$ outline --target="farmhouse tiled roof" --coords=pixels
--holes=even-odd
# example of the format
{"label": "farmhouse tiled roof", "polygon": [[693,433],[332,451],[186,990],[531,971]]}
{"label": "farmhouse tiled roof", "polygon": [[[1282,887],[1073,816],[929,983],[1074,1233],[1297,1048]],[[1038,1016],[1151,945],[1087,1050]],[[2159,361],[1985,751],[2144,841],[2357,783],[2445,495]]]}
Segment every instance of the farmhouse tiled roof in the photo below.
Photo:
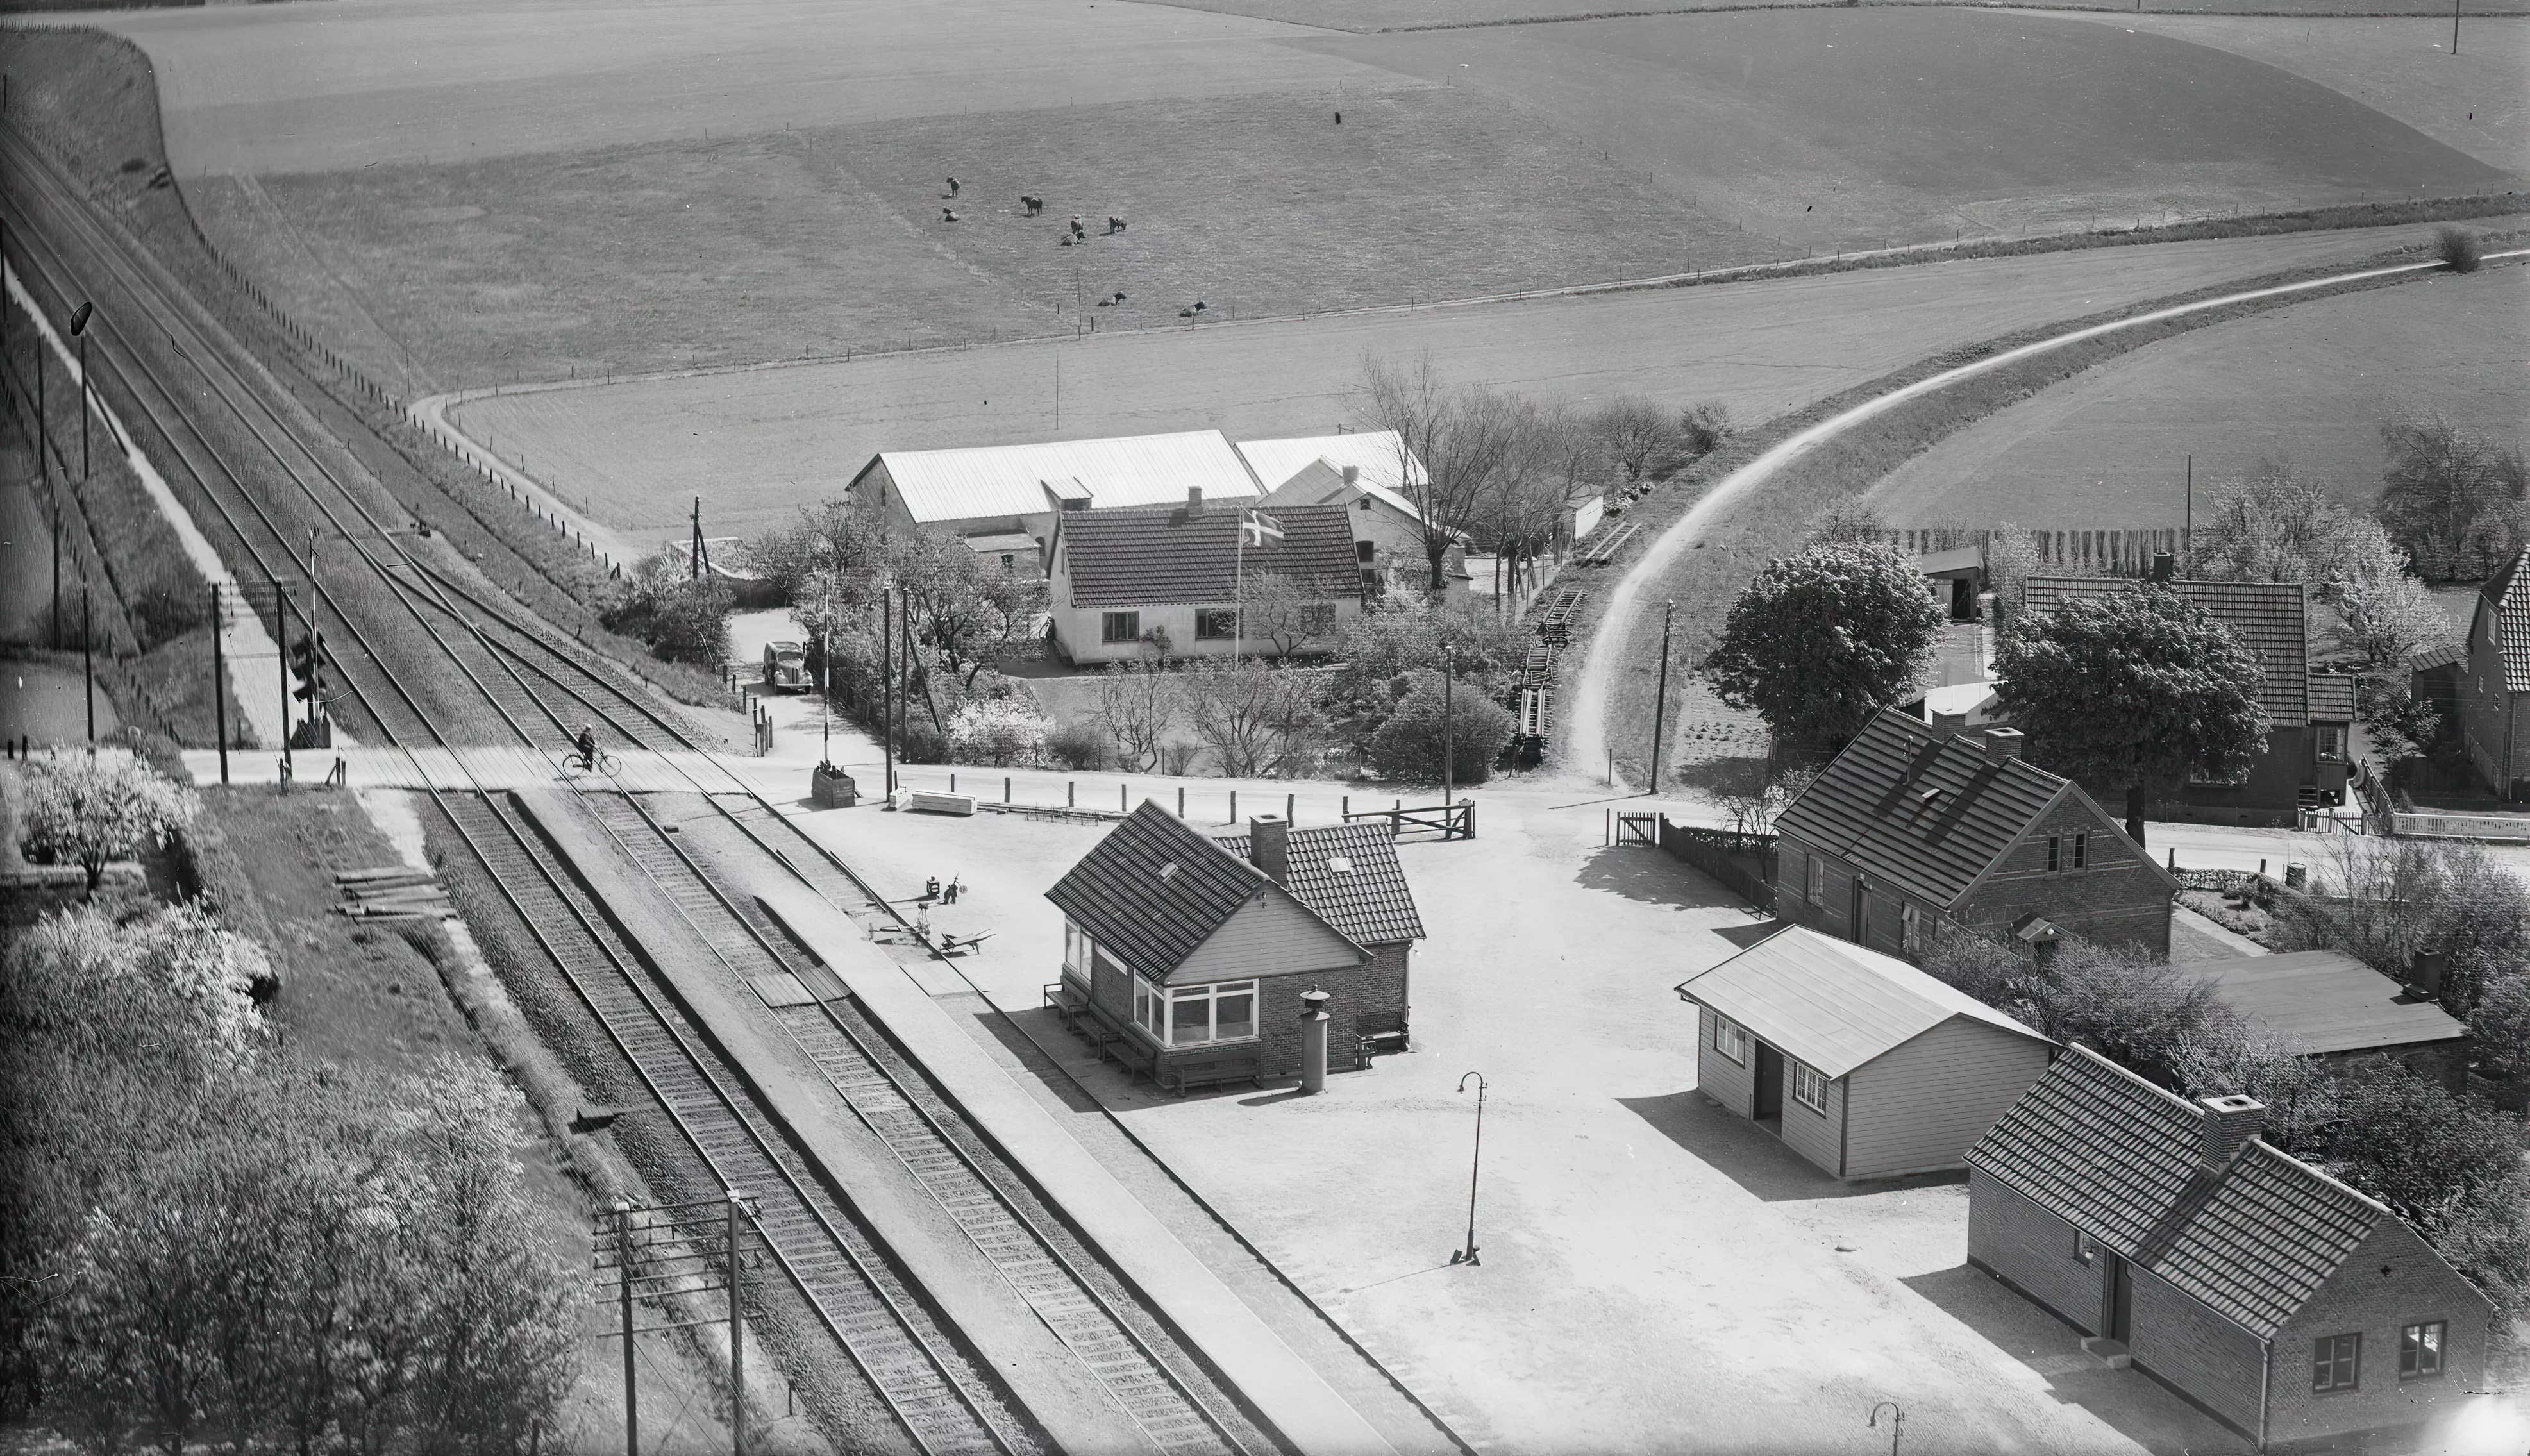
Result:
{"label": "farmhouse tiled roof", "polygon": [[[1355,944],[1373,945],[1422,939],[1426,935],[1395,846],[1394,830],[1387,822],[1371,822],[1289,830],[1287,887],[1295,898]],[[1216,841],[1243,860],[1249,856],[1249,834],[1243,830],[1215,833]],[[1337,857],[1347,862],[1345,871],[1332,868]]]}
{"label": "farmhouse tiled roof", "polygon": [[1189,487],[1200,488],[1208,500],[1254,499],[1264,493],[1240,455],[1218,429],[1157,435],[923,451],[883,451],[864,465],[847,490],[856,491],[873,469],[882,466],[908,512],[917,522],[1035,514],[1053,509],[1047,492],[1103,507],[1154,506],[1183,499]]}
{"label": "farmhouse tiled roof", "polygon": [[1358,595],[1360,588],[1350,526],[1342,505],[1283,507],[1264,512],[1284,530],[1284,537],[1241,547],[1243,507],[1205,504],[1205,509],[1105,510],[1066,512],[1056,516],[1057,569],[1068,577],[1071,605],[1087,608],[1179,604],[1230,606],[1241,571],[1250,577],[1270,572],[1290,576],[1314,595],[1325,598]]}
{"label": "farmhouse tiled roof", "polygon": [[[2306,588],[2296,583],[2181,579],[2169,585],[2233,629],[2260,658],[2264,673],[2260,700],[2274,728],[2298,728],[2310,720],[2307,702],[2309,668]],[[2118,592],[2143,589],[2144,583],[2129,578],[2031,576],[2024,583],[2024,604],[2032,614],[2049,613],[2071,600],[2099,600]]]}
{"label": "farmhouse tiled roof", "polygon": [[2356,708],[2356,678],[2348,674],[2312,672],[2307,678],[2307,711],[2310,721],[2322,723],[2352,723]]}
{"label": "farmhouse tiled roof", "polygon": [[2201,1166],[2204,1110],[2075,1045],[1967,1152],[1969,1163],[2263,1340],[2272,1336],[2390,1213],[2382,1204],[2254,1138],[2219,1172]]}
{"label": "farmhouse tiled roof", "polygon": [[[1896,710],[1883,710],[1777,819],[1777,830],[1839,857],[1872,877],[1943,907],[1952,906],[2062,796],[2087,797],[2070,782],[2018,758],[1992,762],[1976,729],[1947,736]],[[2102,833],[2122,833],[2102,813]]]}
{"label": "farmhouse tiled roof", "polygon": [[1954,1018],[1964,1017],[2033,1041],[2048,1042],[2048,1038],[1899,959],[1800,927],[1784,929],[1675,988],[1682,996],[1752,1031],[1759,1039],[1836,1080]]}
{"label": "farmhouse tiled roof", "polygon": [[1161,978],[1174,969],[1253,897],[1273,890],[1272,883],[1245,862],[1151,800],[1144,800],[1046,892],[1047,897],[1132,970]]}
{"label": "farmhouse tiled roof", "polygon": [[2233,957],[2194,964],[2188,969],[2207,973],[2221,997],[2244,1017],[2267,1025],[2298,1055],[2317,1055],[2467,1038],[2468,1029],[2432,1000],[2407,998],[2394,980],[2338,951],[2317,950],[2269,955]]}
{"label": "farmhouse tiled roof", "polygon": [[2502,663],[2505,691],[2510,692],[2530,691],[2530,579],[2525,579],[2520,566],[2530,556],[2528,549],[2490,578],[2481,589],[2481,598],[2489,608]]}

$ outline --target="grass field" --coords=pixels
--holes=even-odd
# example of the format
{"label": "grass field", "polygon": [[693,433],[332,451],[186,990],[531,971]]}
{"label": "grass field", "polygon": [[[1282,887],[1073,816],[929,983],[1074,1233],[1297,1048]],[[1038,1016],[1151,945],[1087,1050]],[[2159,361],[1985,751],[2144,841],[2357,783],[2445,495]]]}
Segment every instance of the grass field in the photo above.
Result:
{"label": "grass field", "polygon": [[2471,276],[2440,276],[2392,290],[2333,297],[2196,331],[2136,351],[1969,426],[1904,464],[1871,494],[1892,523],[2077,520],[2105,525],[2176,524],[2183,513],[2183,461],[2192,453],[2199,489],[2249,472],[2263,457],[2285,458],[2361,502],[2377,491],[2383,460],[2377,426],[2399,404],[2438,407],[2455,423],[2521,447],[2530,435],[2530,268],[2502,265]]}
{"label": "grass field", "polygon": [[169,127],[169,155],[179,174],[304,171],[734,135],[938,113],[1046,107],[1140,98],[1378,85],[1381,79],[1355,65],[1269,43],[1299,31],[1283,24],[1125,2],[1056,6],[1015,0],[360,0],[357,3],[232,6],[80,17],[139,43],[157,66]]}
{"label": "grass field", "polygon": [[[1155,0],[1204,12],[1237,15],[1354,31],[1507,26],[1525,21],[1564,21],[1590,16],[1680,14],[1760,8],[1767,0]],[[2153,13],[2207,14],[2288,14],[2294,16],[2448,14],[2432,0],[2143,0],[2140,5],[2110,5],[2091,0],[2074,0],[2079,8]],[[2474,14],[2520,14],[2530,9],[2530,0],[2491,0],[2472,7]],[[1800,8],[1848,2],[1844,0],[1785,0],[1769,8]],[[1874,5],[1956,4],[1959,0],[1871,0]]]}
{"label": "grass field", "polygon": [[[2325,85],[2228,51],[2121,27],[2024,12],[1879,7],[1774,10],[1315,39],[1292,44],[1503,97],[1667,189],[1809,252],[1987,234],[2072,230],[2142,216],[2229,214],[2423,191],[2440,194],[2522,185],[2521,181]],[[2420,96],[2442,91],[2418,78],[2379,82]]]}
{"label": "grass field", "polygon": [[[611,525],[671,533],[696,487],[722,530],[751,530],[834,492],[876,451],[1221,427],[1239,439],[1325,431],[1350,419],[1349,394],[1364,351],[1404,358],[1427,348],[1448,377],[1579,400],[1636,391],[1676,404],[1723,398],[1740,420],[1761,420],[1930,355],[2004,332],[2285,266],[2361,257],[2431,232],[2414,227],[1975,260],[1702,289],[1638,292],[1510,304],[1097,337],[1086,341],[875,356],[836,363],[522,393],[468,402],[452,412],[461,429],[558,477],[563,492],[592,496],[596,516]],[[1053,410],[1058,360],[1063,394],[1060,426]]]}
{"label": "grass field", "polygon": [[2291,73],[2345,94],[2489,165],[2530,176],[2530,24],[2514,17],[2471,22],[2464,27],[2461,54],[2451,57],[2448,11],[2425,17],[2318,19],[2067,13],[2064,18],[2135,29],[2228,51]]}

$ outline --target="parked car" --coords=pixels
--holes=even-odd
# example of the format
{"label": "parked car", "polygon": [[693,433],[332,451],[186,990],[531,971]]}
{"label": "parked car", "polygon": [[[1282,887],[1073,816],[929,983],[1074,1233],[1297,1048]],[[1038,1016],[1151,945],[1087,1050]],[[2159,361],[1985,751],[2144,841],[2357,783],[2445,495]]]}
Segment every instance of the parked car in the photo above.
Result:
{"label": "parked car", "polygon": [[768,689],[786,689],[806,690],[814,687],[813,679],[809,671],[803,646],[798,642],[778,641],[767,644],[764,651],[763,668],[763,681]]}

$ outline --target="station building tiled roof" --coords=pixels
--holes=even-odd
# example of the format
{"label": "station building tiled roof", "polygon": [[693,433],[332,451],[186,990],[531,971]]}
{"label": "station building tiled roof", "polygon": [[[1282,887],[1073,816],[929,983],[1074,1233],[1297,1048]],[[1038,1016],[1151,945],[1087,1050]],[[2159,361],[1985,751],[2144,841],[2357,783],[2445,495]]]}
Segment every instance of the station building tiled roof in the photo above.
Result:
{"label": "station building tiled roof", "polygon": [[[1425,931],[1395,846],[1394,829],[1386,822],[1370,822],[1288,830],[1286,889],[1348,939],[1365,946],[1424,939]],[[1243,830],[1218,832],[1212,836],[1230,852],[1245,861],[1250,855],[1250,835]]]}
{"label": "station building tiled roof", "polygon": [[[1776,820],[1778,830],[1838,857],[1873,877],[1940,906],[1952,906],[2061,798],[2075,797],[2098,809],[2078,785],[2016,757],[1992,757],[1984,733],[1974,730],[1946,735],[1897,710],[1883,710]],[[2099,814],[2105,832],[2122,833],[2105,813]]]}
{"label": "station building tiled roof", "polygon": [[2059,1054],[2047,1073],[1967,1153],[1968,1163],[2262,1339],[2271,1338],[2380,1223],[2394,1216],[2378,1202],[2253,1137],[2219,1170],[2202,1163],[2207,1111],[2076,1045]]}
{"label": "station building tiled roof", "polygon": [[1070,604],[1081,608],[1128,607],[1165,604],[1231,605],[1240,576],[1277,573],[1293,578],[1306,590],[1325,599],[1358,595],[1360,589],[1350,522],[1342,505],[1290,506],[1264,512],[1285,535],[1242,545],[1244,506],[1207,503],[1199,512],[1179,508],[1067,512],[1057,515],[1054,540],[1055,569],[1068,578]]}
{"label": "station building tiled roof", "polygon": [[2050,1040],[2005,1013],[1967,996],[1898,958],[1795,926],[1777,933],[1676,987],[1681,997],[1708,1007],[1831,1079],[1842,1077],[1953,1018],[1964,1017],[2042,1043]]}
{"label": "station building tiled roof", "polygon": [[1049,900],[1135,970],[1161,978],[1179,965],[1247,902],[1275,887],[1242,859],[1149,799],[1125,819],[1046,892]]}
{"label": "station building tiled roof", "polygon": [[[2179,579],[2168,585],[2232,628],[2259,657],[2264,671],[2260,699],[2274,728],[2298,728],[2310,722],[2307,589],[2296,583]],[[2069,601],[2102,599],[2114,593],[2143,589],[2145,583],[2131,578],[2031,576],[2024,581],[2024,605],[2033,614],[2050,613]]]}

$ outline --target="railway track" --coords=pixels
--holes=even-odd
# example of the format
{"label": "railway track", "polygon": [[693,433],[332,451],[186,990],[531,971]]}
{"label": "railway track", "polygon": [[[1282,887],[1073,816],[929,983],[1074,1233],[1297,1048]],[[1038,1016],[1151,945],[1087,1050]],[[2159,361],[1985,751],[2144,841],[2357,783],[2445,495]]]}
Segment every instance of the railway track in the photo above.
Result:
{"label": "railway track", "polygon": [[[32,189],[138,315],[152,317],[208,389],[191,400],[171,387],[117,322],[108,321],[89,362],[134,407],[133,429],[148,425],[242,556],[267,577],[288,578],[298,529],[349,544],[366,573],[358,592],[311,582],[312,599],[327,609],[328,657],[347,694],[390,747],[452,739],[407,678],[427,666],[382,653],[361,624],[364,613],[392,602],[511,735],[549,753],[583,722],[609,746],[681,750],[685,777],[736,831],[839,908],[863,915],[894,913],[858,876],[800,832],[633,688],[407,549],[303,409],[265,397],[281,387],[138,247],[90,216],[47,158],[0,127],[16,186]],[[647,968],[543,837],[477,782],[438,783],[421,777],[458,836],[711,1179],[758,1199],[765,1241],[784,1276],[921,1452],[1035,1454],[1043,1436],[1009,1405],[999,1381],[961,1349],[806,1156]],[[1277,1448],[1165,1332],[1145,1333],[1083,1265],[1086,1252],[1048,1230],[1053,1216],[971,1126],[850,1013],[813,1001],[777,1010],[774,1018],[1010,1285],[1160,1451],[1176,1456],[1248,1456]],[[785,954],[759,910],[728,898],[630,795],[582,790],[578,799],[724,959],[783,970]],[[58,302],[76,296],[71,258],[22,222],[11,234]],[[188,406],[215,403],[221,412],[206,422]]]}

